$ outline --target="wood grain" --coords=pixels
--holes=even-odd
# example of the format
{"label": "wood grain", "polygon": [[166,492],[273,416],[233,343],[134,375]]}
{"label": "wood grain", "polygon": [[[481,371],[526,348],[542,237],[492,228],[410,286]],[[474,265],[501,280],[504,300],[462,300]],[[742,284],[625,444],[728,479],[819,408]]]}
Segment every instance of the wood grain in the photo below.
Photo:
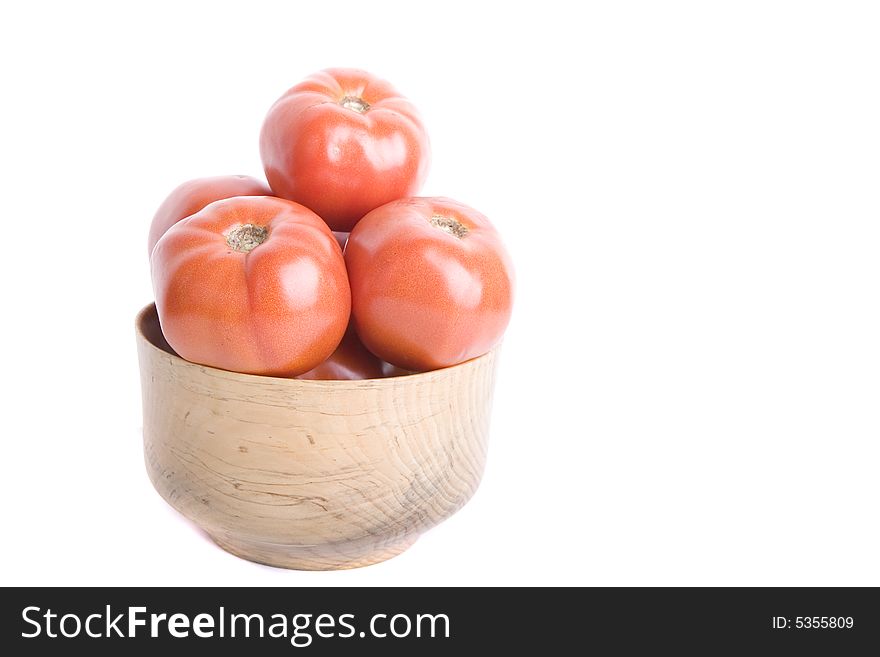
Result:
{"label": "wood grain", "polygon": [[167,502],[209,534],[223,549],[247,559],[279,567],[314,570],[351,568],[379,562],[402,552],[422,533],[459,510],[475,492],[484,469],[497,350],[463,364],[438,371],[384,379],[353,381],[309,381],[239,374],[190,363],[171,353],[161,336],[154,305],[143,308],[136,321],[143,401],[145,461],[152,484]]}

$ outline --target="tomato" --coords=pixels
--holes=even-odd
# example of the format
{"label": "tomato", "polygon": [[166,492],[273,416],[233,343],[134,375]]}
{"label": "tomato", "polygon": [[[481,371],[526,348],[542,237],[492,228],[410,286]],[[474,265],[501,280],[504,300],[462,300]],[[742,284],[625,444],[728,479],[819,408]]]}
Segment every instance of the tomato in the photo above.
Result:
{"label": "tomato", "polygon": [[340,248],[344,251],[345,246],[349,236],[349,232],[333,231],[333,234],[339,244]]}
{"label": "tomato", "polygon": [[329,358],[314,368],[296,378],[308,380],[349,380],[381,378],[385,375],[383,369],[383,361],[367,350],[358,337],[351,325],[337,348]]}
{"label": "tomato", "polygon": [[350,324],[342,340],[337,348],[329,358],[311,370],[294,378],[306,380],[357,380],[382,378],[406,375],[412,373],[378,358],[366,348],[358,337],[353,325]]}
{"label": "tomato", "polygon": [[509,321],[513,301],[514,279],[513,266],[497,232],[486,217],[468,206],[446,198],[411,198],[391,202],[367,214],[351,232],[345,251],[352,296],[352,318],[359,336],[369,350],[390,363],[406,369],[424,371],[452,365],[486,353],[499,341]]}
{"label": "tomato", "polygon": [[387,82],[361,70],[337,68],[320,71],[289,90],[272,106],[263,124],[260,139],[260,150],[267,179],[275,195],[304,204],[322,217],[334,231],[350,231],[357,221],[369,211],[389,201],[416,194],[428,172],[430,157],[429,140],[416,108]]}
{"label": "tomato", "polygon": [[252,177],[241,175],[228,175],[201,178],[187,181],[175,188],[160,206],[153,218],[148,239],[148,252],[151,253],[156,243],[169,228],[179,221],[199,211],[211,202],[235,196],[271,196],[272,192],[266,184]]}
{"label": "tomato", "polygon": [[290,201],[271,197],[237,197],[217,201],[171,227],[157,243],[151,258],[153,284],[161,327],[169,344],[181,357],[194,362],[239,372],[293,377],[316,367],[336,349],[350,320],[350,294],[341,248],[325,223],[309,209]]}
{"label": "tomato", "polygon": [[385,361],[381,361],[382,365],[382,374],[384,379],[385,378],[410,375],[416,372],[408,370],[394,365]]}

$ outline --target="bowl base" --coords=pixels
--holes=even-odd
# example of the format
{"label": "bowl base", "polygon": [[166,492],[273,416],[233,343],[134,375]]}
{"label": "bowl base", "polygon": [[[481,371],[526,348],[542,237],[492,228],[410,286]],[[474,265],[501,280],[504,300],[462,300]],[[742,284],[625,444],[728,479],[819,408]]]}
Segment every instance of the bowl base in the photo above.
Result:
{"label": "bowl base", "polygon": [[371,565],[385,561],[402,553],[415,543],[417,536],[411,536],[381,549],[363,553],[355,553],[342,547],[334,552],[332,545],[309,547],[277,545],[258,543],[237,537],[213,535],[209,533],[209,537],[222,549],[242,559],[274,567],[297,570],[322,571],[352,569]]}

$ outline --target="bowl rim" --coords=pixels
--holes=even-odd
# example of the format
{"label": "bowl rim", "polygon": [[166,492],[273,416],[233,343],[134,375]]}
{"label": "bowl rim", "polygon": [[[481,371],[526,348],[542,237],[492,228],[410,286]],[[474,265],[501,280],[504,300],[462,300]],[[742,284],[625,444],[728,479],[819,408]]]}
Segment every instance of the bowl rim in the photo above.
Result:
{"label": "bowl rim", "polygon": [[155,302],[151,302],[139,310],[135,318],[135,329],[138,342],[163,355],[179,366],[198,369],[209,375],[239,380],[247,383],[270,382],[274,384],[310,387],[344,387],[361,388],[365,385],[376,386],[388,386],[399,385],[401,381],[413,382],[426,381],[446,376],[458,370],[465,370],[474,367],[480,362],[492,359],[501,346],[500,342],[486,353],[463,362],[448,367],[422,372],[378,378],[362,379],[314,379],[304,379],[244,373],[218,368],[189,361],[159,346],[145,334],[142,327],[149,317],[154,315],[158,323],[158,313]]}

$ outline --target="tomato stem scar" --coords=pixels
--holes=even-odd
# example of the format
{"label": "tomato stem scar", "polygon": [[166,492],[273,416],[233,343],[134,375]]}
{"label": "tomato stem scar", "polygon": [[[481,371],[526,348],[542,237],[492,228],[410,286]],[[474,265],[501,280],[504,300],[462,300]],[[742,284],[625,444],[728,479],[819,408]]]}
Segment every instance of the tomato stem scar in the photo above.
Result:
{"label": "tomato stem scar", "polygon": [[237,226],[228,232],[226,236],[226,242],[229,247],[238,252],[248,253],[265,241],[268,236],[268,231],[265,227],[252,224],[245,224]]}
{"label": "tomato stem scar", "polygon": [[462,240],[469,232],[468,228],[455,218],[439,214],[433,214],[429,220],[431,225],[452,235]]}
{"label": "tomato stem scar", "polygon": [[359,97],[345,96],[339,102],[339,104],[347,109],[354,111],[361,114],[365,113],[370,109],[370,105],[365,101]]}

